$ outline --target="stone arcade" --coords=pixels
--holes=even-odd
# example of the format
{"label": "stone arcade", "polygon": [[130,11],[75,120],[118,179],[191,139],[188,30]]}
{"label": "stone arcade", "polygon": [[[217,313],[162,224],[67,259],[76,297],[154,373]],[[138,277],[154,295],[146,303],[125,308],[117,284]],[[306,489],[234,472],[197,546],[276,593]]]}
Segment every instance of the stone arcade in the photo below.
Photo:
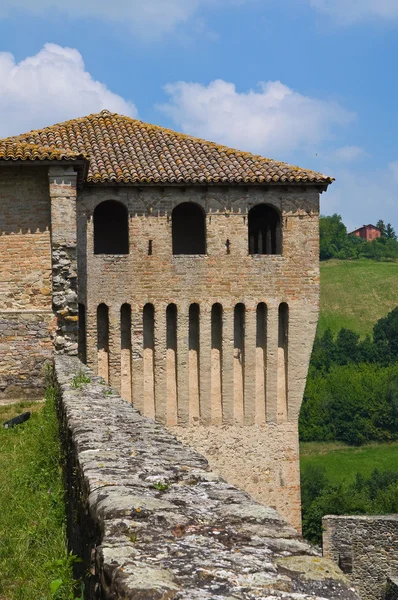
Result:
{"label": "stone arcade", "polygon": [[333,180],[323,175],[207,142],[105,111],[0,141],[1,252],[0,281],[0,390],[3,397],[18,397],[42,393],[44,366],[54,352],[79,356],[146,416],[154,418],[208,457],[211,467],[263,503],[275,507],[294,525],[300,529],[300,498],[297,423],[318,316],[319,288],[318,245],[319,196]]}

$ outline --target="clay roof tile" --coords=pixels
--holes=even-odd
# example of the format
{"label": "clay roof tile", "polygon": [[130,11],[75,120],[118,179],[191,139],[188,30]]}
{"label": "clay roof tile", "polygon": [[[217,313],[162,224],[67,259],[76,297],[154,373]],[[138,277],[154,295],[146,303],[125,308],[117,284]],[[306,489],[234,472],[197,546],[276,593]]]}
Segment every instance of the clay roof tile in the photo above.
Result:
{"label": "clay roof tile", "polygon": [[96,183],[105,183],[109,181],[129,183],[231,183],[242,182],[246,183],[283,182],[330,184],[334,179],[322,174],[230,148],[143,122],[104,110],[100,113],[62,123],[0,141],[0,160],[68,160],[87,158],[90,164],[85,181]]}

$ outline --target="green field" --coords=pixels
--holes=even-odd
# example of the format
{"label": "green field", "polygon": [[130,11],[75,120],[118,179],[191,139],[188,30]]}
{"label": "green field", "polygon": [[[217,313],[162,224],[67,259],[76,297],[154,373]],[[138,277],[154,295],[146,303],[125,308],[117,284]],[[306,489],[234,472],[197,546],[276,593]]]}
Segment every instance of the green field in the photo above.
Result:
{"label": "green field", "polygon": [[364,259],[349,261],[330,260],[321,263],[321,312],[318,330],[322,334],[328,327],[335,333],[342,327],[348,328],[364,336],[371,333],[374,325],[378,319],[384,316],[398,305],[398,262],[380,262]]}
{"label": "green field", "polygon": [[300,444],[300,450],[301,468],[304,469],[310,464],[316,466],[322,467],[326,469],[327,475],[331,483],[336,484],[343,482],[351,483],[355,478],[356,473],[360,473],[366,477],[370,476],[373,471],[377,468],[381,471],[389,470],[394,471],[398,471],[398,442],[388,443],[371,444],[360,447],[350,447],[338,442],[309,442]]}

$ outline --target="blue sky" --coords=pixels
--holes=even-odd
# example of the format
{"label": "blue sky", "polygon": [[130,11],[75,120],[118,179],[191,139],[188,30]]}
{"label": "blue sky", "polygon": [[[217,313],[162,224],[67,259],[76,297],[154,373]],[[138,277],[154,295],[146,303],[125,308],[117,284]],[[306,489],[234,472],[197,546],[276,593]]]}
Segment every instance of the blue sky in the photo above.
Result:
{"label": "blue sky", "polygon": [[334,175],[336,181],[322,198],[323,214],[340,213],[350,229],[383,218],[398,228],[398,134],[396,65],[398,56],[398,0],[144,0],[70,0],[66,3],[52,0],[2,0],[0,10],[0,137],[6,136],[107,108],[150,122]]}

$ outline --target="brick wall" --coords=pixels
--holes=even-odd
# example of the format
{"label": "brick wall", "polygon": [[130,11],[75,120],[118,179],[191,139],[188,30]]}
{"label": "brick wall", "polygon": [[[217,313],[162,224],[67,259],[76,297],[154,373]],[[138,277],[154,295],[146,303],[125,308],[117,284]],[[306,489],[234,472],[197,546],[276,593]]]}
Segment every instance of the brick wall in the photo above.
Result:
{"label": "brick wall", "polygon": [[50,230],[50,208],[46,167],[20,167],[0,168],[0,201],[1,205],[0,234],[0,395],[5,397],[35,395],[40,394],[43,378],[44,363],[51,357],[52,351],[50,336],[55,326],[51,306],[51,253]]}
{"label": "brick wall", "polygon": [[[282,432],[268,435],[266,429],[255,431],[272,464],[272,483],[267,483],[258,467],[260,454],[255,458],[247,455],[248,482],[242,475],[241,486],[253,490],[255,479],[262,490],[261,500],[276,505],[296,527],[300,526],[297,423],[318,316],[319,277],[318,254],[318,227],[319,193],[315,190],[286,189],[236,188],[106,188],[88,187],[78,198],[78,235],[79,301],[87,307],[87,353],[89,365],[96,369],[100,358],[103,370],[104,348],[97,349],[97,308],[102,302],[109,307],[109,340],[104,373],[109,373],[110,383],[123,393],[143,413],[171,426],[182,427],[181,434],[190,437],[189,428],[198,425],[228,425],[235,428],[231,434],[236,443],[225,458],[232,467],[219,470],[228,477],[241,454],[241,447],[253,434],[251,427],[269,422],[285,426],[286,422],[293,424],[286,440]],[[123,256],[93,255],[93,211],[104,200],[118,200],[129,209],[130,254]],[[203,256],[172,255],[172,210],[177,204],[193,200],[204,209],[206,216],[207,254]],[[282,215],[283,248],[281,256],[248,256],[248,209],[263,202],[273,205]],[[212,346],[211,320],[212,306],[216,303],[222,305],[221,398],[217,397]],[[125,364],[121,347],[120,311],[124,303],[132,308],[130,381],[125,380]],[[281,369],[281,349],[278,343],[278,313],[281,302],[288,305],[288,345],[286,349],[287,370]],[[259,303],[267,304],[265,359],[259,359],[256,344],[256,312]],[[244,358],[234,346],[234,308],[239,302],[245,306]],[[166,320],[167,306],[175,303],[177,312],[177,353],[167,351]],[[192,353],[189,341],[189,311],[193,302],[199,305],[199,345],[196,359]],[[154,348],[144,348],[143,309],[148,302],[154,306]],[[287,477],[282,475],[281,454],[292,466]],[[198,429],[193,435],[204,452],[203,438]],[[147,369],[152,360],[153,374]],[[148,254],[150,240],[152,253]]]}

